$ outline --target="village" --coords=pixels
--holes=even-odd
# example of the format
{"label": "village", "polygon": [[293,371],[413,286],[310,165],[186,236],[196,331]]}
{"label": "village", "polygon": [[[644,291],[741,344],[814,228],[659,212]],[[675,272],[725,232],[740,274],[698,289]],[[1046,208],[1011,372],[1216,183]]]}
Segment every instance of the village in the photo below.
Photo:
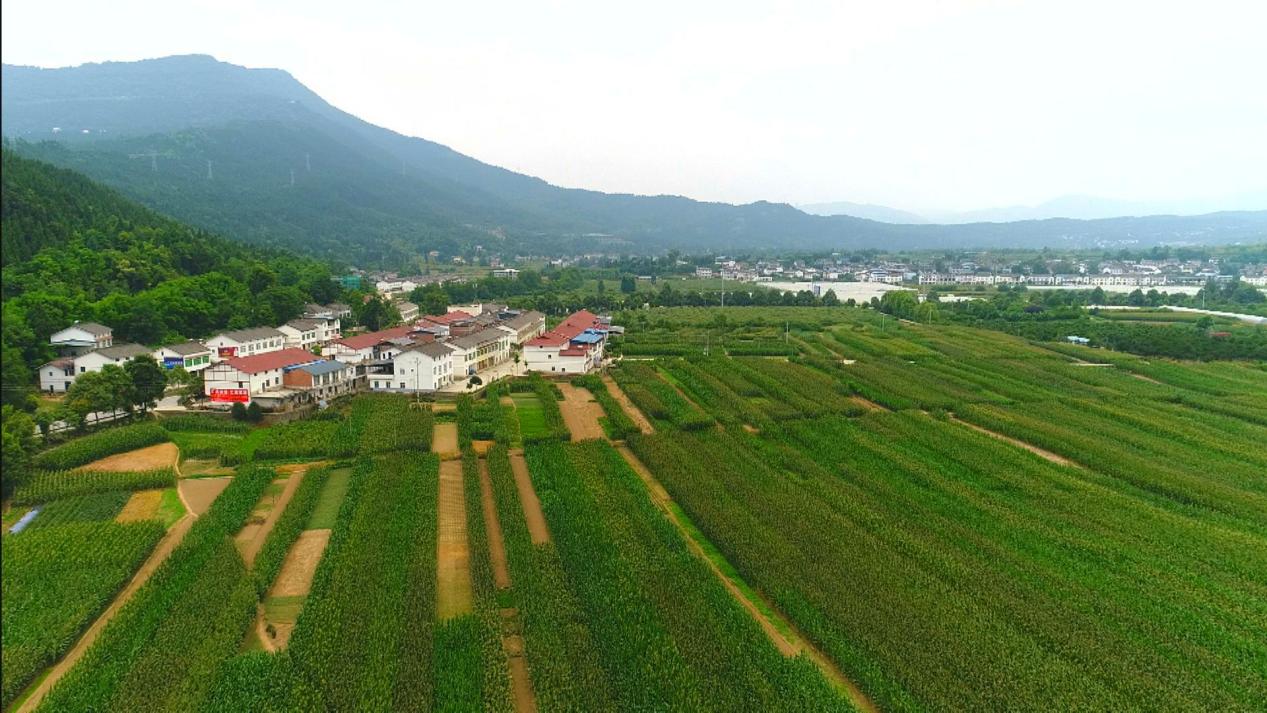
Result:
{"label": "village", "polygon": [[371,332],[343,334],[343,325],[352,315],[348,304],[306,305],[303,316],[274,328],[262,327],[225,331],[202,341],[190,341],[153,348],[135,344],[115,343],[111,327],[93,322],[77,322],[51,335],[49,342],[61,356],[39,367],[40,391],[52,395],[66,393],[79,375],[99,371],[107,365],[121,366],[132,358],[149,356],[167,370],[181,369],[202,378],[202,396],[189,407],[225,411],[235,404],[256,404],[265,411],[286,411],[311,404],[322,406],[335,398],[364,391],[455,396],[500,379],[532,372],[561,377],[584,375],[602,364],[608,337],[613,331],[610,318],[583,310],[574,312],[547,331],[545,314],[485,303],[449,307],[445,314],[419,315],[416,305],[399,303],[403,324]]}

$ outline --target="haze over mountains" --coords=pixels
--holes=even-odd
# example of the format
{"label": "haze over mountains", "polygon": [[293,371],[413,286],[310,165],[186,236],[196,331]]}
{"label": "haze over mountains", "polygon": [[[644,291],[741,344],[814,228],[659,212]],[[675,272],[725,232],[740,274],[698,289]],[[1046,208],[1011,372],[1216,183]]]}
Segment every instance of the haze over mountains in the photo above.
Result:
{"label": "haze over mountains", "polygon": [[1267,193],[1248,193],[1216,200],[1156,201],[1126,201],[1083,195],[1071,195],[1063,196],[1031,206],[1015,206],[965,211],[932,211],[912,212],[874,204],[863,204],[841,201],[800,205],[800,209],[808,213],[827,216],[846,215],[895,224],[920,224],[932,222],[947,224],[958,224],[980,222],[1007,222],[1061,218],[1088,220],[1130,216],[1169,215],[1199,215],[1231,210],[1260,210],[1267,206]]}
{"label": "haze over mountains", "polygon": [[492,166],[425,139],[408,137],[363,121],[331,105],[282,70],[241,68],[204,55],[51,69],[4,65],[0,93],[4,135],[18,152],[82,172],[155,209],[198,226],[254,243],[287,247],[367,265],[409,260],[429,250],[458,255],[477,245],[507,253],[542,254],[589,251],[617,252],[854,249],[870,247],[896,248],[1144,246],[1161,243],[1225,243],[1267,237],[1267,211],[1230,212],[1188,217],[1159,216],[1080,221],[1067,219],[954,225],[894,225],[895,214],[869,206],[866,217],[811,215],[788,205],[763,202],[741,205],[701,202],[674,196],[636,196],[557,187],[536,178]]}

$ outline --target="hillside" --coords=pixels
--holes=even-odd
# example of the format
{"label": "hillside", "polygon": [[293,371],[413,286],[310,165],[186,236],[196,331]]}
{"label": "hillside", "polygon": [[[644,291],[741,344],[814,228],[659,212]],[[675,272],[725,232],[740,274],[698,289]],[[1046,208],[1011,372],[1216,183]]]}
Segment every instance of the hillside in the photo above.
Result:
{"label": "hillside", "polygon": [[5,403],[21,400],[32,369],[49,357],[48,336],[76,319],[106,322],[114,328],[116,340],[152,344],[206,335],[217,329],[279,323],[298,315],[306,301],[330,301],[339,293],[326,265],[282,251],[254,248],[224,239],[157,214],[76,173],[24,158],[4,149],[2,189],[0,193],[0,231],[3,235],[3,335]]}
{"label": "hillside", "polygon": [[374,126],[330,105],[282,70],[241,68],[206,56],[182,56],[137,62],[93,64],[57,70],[4,65],[0,98],[5,133],[24,154],[84,172],[139,201],[194,225],[259,244],[291,247],[366,264],[390,264],[432,250],[454,255],[480,244],[503,252],[554,253],[600,250],[611,252],[700,251],[947,247],[1147,245],[1163,242],[1233,242],[1267,236],[1267,212],[1085,221],[1067,220],[1030,221],[1004,225],[890,225],[847,216],[812,216],[787,205],[761,202],[738,206],[670,196],[638,196],[562,188],[473,159],[444,146]]}

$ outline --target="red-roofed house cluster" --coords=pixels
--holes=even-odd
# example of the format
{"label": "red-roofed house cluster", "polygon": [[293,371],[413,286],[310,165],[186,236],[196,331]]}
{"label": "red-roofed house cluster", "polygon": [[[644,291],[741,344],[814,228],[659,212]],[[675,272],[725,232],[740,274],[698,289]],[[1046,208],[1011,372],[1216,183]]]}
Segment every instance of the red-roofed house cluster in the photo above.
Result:
{"label": "red-roofed house cluster", "polygon": [[524,343],[523,353],[527,370],[549,374],[586,374],[601,363],[610,327],[610,319],[582,310],[572,314],[551,330]]}

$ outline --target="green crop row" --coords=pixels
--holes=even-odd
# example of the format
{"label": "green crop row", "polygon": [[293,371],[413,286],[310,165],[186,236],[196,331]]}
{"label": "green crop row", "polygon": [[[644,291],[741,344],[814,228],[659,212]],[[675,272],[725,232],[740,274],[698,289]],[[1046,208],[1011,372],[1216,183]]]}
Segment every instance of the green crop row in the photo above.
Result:
{"label": "green crop row", "polygon": [[670,422],[683,430],[695,430],[710,427],[715,423],[712,417],[681,395],[676,388],[661,378],[655,368],[644,363],[626,362],[613,371],[613,376],[626,394],[643,413],[658,420]]}
{"label": "green crop row", "polygon": [[[263,598],[279,572],[290,548],[303,530],[318,501],[329,474],[329,468],[310,468],[303,475],[303,480],[295,491],[285,509],[273,526],[254,560],[253,573],[257,594]],[[288,477],[300,477],[295,473]]]}
{"label": "green crop row", "polygon": [[96,522],[112,521],[120,512],[132,495],[130,491],[110,491],[108,492],[76,496],[54,500],[42,506],[38,516],[28,525],[27,529],[37,529],[71,523]]}
{"label": "green crop row", "polygon": [[132,491],[170,487],[175,484],[176,476],[172,468],[165,468],[148,471],[42,471],[33,474],[15,490],[12,502],[17,505],[31,505],[69,497],[120,491]]}
{"label": "green crop row", "polygon": [[156,423],[147,422],[138,424],[106,429],[68,442],[38,454],[34,459],[34,467],[51,470],[68,470],[108,456],[157,444],[169,440],[168,432]]}
{"label": "green crop row", "polygon": [[585,376],[574,379],[572,383],[576,385],[587,389],[601,406],[605,415],[599,420],[608,438],[615,440],[622,440],[638,430],[637,426],[611,394],[601,377],[596,374],[590,374]]}
{"label": "green crop row", "polygon": [[359,435],[359,454],[370,454],[409,449],[424,452],[430,450],[433,424],[432,412],[404,396],[384,394],[368,394],[358,396],[352,400],[351,413],[348,420]]}
{"label": "green crop row", "polygon": [[251,425],[240,421],[205,415],[187,414],[164,417],[159,423],[166,430],[171,432],[214,433],[225,433],[243,435],[251,429]]}

